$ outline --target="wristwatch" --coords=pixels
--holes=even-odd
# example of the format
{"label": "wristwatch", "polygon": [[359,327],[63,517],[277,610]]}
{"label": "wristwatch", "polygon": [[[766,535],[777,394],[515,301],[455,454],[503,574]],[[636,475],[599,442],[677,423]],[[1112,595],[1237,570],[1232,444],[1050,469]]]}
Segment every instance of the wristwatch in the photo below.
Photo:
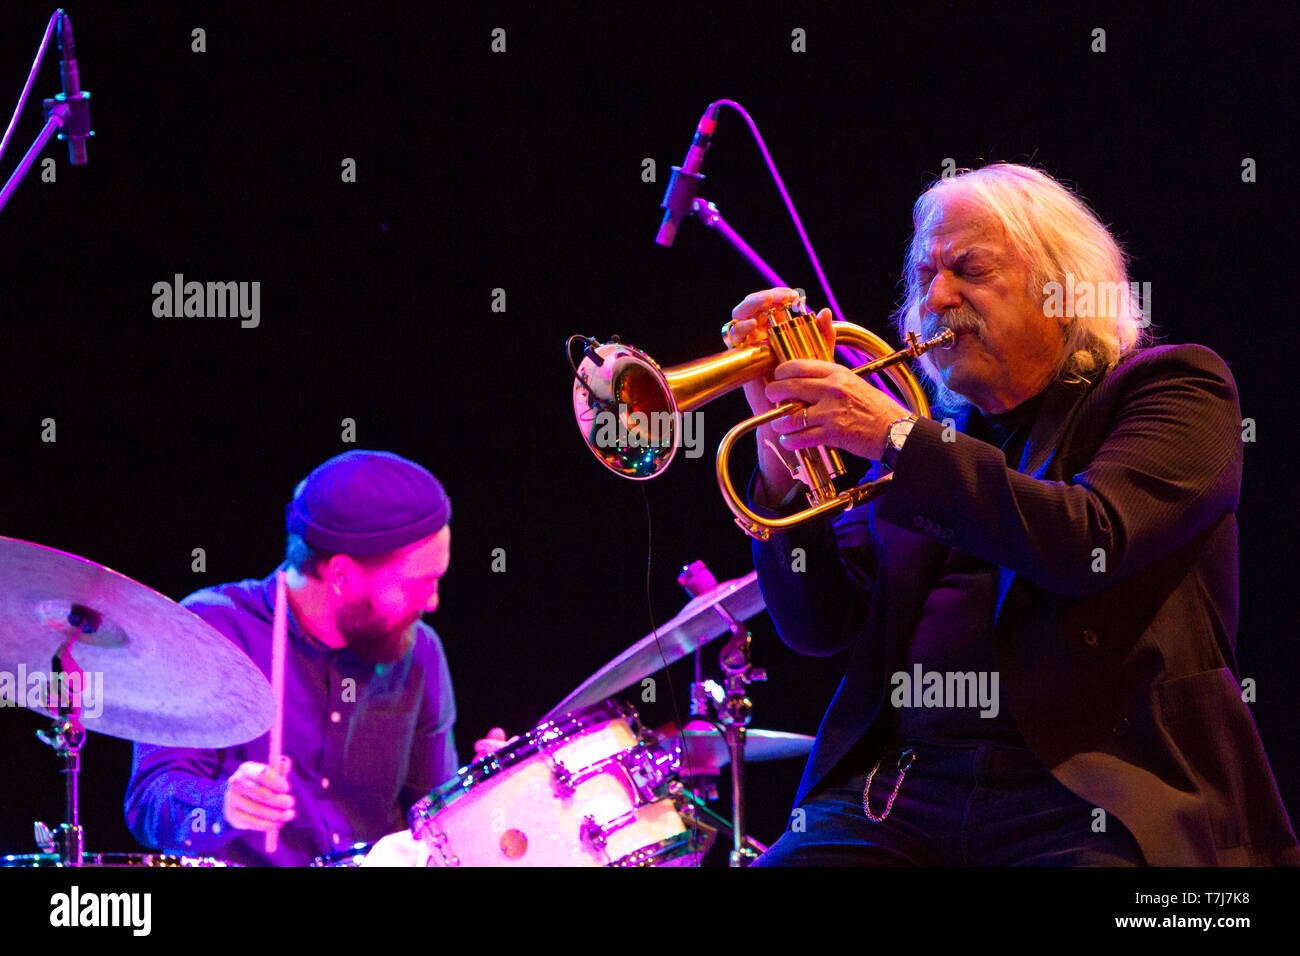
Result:
{"label": "wristwatch", "polygon": [[881,458],[882,463],[888,466],[891,470],[895,468],[898,457],[909,434],[918,419],[914,415],[896,420],[889,425],[887,433],[887,438]]}

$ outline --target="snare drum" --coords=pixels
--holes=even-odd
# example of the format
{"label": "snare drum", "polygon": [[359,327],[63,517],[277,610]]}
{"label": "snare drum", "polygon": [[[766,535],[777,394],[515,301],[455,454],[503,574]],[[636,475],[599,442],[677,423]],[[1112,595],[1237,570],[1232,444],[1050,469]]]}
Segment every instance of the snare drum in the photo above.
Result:
{"label": "snare drum", "polygon": [[689,865],[707,850],[705,833],[687,831],[669,787],[675,780],[679,755],[639,732],[635,711],[611,700],[541,725],[514,742],[474,762],[414,806],[408,815],[412,834],[430,849],[430,866],[548,866]]}
{"label": "snare drum", "polygon": [[[242,865],[214,858],[183,856],[167,854],[127,853],[84,853],[82,866],[98,868],[115,867],[238,867]],[[4,856],[0,858],[0,867],[59,867],[63,865],[58,854],[35,853]]]}

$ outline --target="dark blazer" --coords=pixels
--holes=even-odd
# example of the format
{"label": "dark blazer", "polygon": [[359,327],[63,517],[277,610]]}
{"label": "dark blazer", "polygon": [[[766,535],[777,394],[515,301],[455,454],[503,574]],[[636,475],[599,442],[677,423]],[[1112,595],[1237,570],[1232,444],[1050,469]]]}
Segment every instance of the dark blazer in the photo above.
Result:
{"label": "dark blazer", "polygon": [[1129,827],[1150,865],[1300,864],[1300,851],[1248,707],[1241,697],[1235,651],[1238,611],[1237,508],[1242,472],[1241,416],[1233,377],[1218,355],[1200,346],[1163,346],[1131,353],[1108,373],[1083,384],[1054,383],[1044,395],[1018,470],[1010,469],[1000,449],[963,434],[969,411],[950,425],[922,418],[904,444],[890,488],[878,498],[831,521],[813,521],[753,549],[766,604],[786,644],[818,657],[850,649],[848,670],[823,721],[796,796],[796,807],[857,744],[874,763],[871,734],[886,702],[889,675],[902,666],[919,614],[950,547],[1001,567],[993,643],[1001,685],[1022,736],[1036,756],[1064,786]]}

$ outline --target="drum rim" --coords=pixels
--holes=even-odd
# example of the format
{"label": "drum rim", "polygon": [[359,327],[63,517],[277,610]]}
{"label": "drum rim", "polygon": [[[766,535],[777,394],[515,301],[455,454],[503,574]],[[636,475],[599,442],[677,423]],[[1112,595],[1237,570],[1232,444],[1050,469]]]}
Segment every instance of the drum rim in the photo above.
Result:
{"label": "drum rim", "polygon": [[[377,841],[372,842],[360,842],[353,844],[350,848],[318,855],[307,865],[311,868],[338,868],[348,865],[330,861],[336,861],[359,857],[364,859],[374,847]],[[351,865],[359,866],[359,863]]]}
{"label": "drum rim", "polygon": [[[90,867],[105,867],[107,863],[114,866],[131,866],[160,868],[177,867],[182,868],[237,867],[241,865],[214,857],[158,852],[142,852],[121,852],[83,853],[83,865]],[[37,852],[24,854],[12,854],[0,856],[0,868],[22,868],[63,867],[59,854]]]}
{"label": "drum rim", "polygon": [[653,866],[694,853],[711,848],[711,836],[702,828],[688,827],[682,831],[664,839],[637,849],[608,864],[609,867],[638,867]]}
{"label": "drum rim", "polygon": [[636,709],[611,697],[580,710],[569,712],[535,727],[518,740],[459,769],[455,776],[442,784],[412,806],[408,814],[408,823],[417,837],[428,820],[479,785],[510,770],[553,745],[601,724],[620,719],[628,719],[636,736],[641,736]]}

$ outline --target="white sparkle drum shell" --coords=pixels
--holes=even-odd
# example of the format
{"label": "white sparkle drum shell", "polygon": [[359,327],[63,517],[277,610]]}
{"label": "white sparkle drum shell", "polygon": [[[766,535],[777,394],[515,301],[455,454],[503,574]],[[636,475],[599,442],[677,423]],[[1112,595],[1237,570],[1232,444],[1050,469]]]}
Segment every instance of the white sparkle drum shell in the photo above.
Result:
{"label": "white sparkle drum shell", "polygon": [[412,833],[430,849],[430,865],[499,866],[577,866],[654,865],[655,860],[693,844],[667,786],[676,771],[676,758],[644,745],[632,728],[635,713],[613,702],[606,701],[536,728],[519,740],[459,771],[458,776],[415,805],[410,815]]}

